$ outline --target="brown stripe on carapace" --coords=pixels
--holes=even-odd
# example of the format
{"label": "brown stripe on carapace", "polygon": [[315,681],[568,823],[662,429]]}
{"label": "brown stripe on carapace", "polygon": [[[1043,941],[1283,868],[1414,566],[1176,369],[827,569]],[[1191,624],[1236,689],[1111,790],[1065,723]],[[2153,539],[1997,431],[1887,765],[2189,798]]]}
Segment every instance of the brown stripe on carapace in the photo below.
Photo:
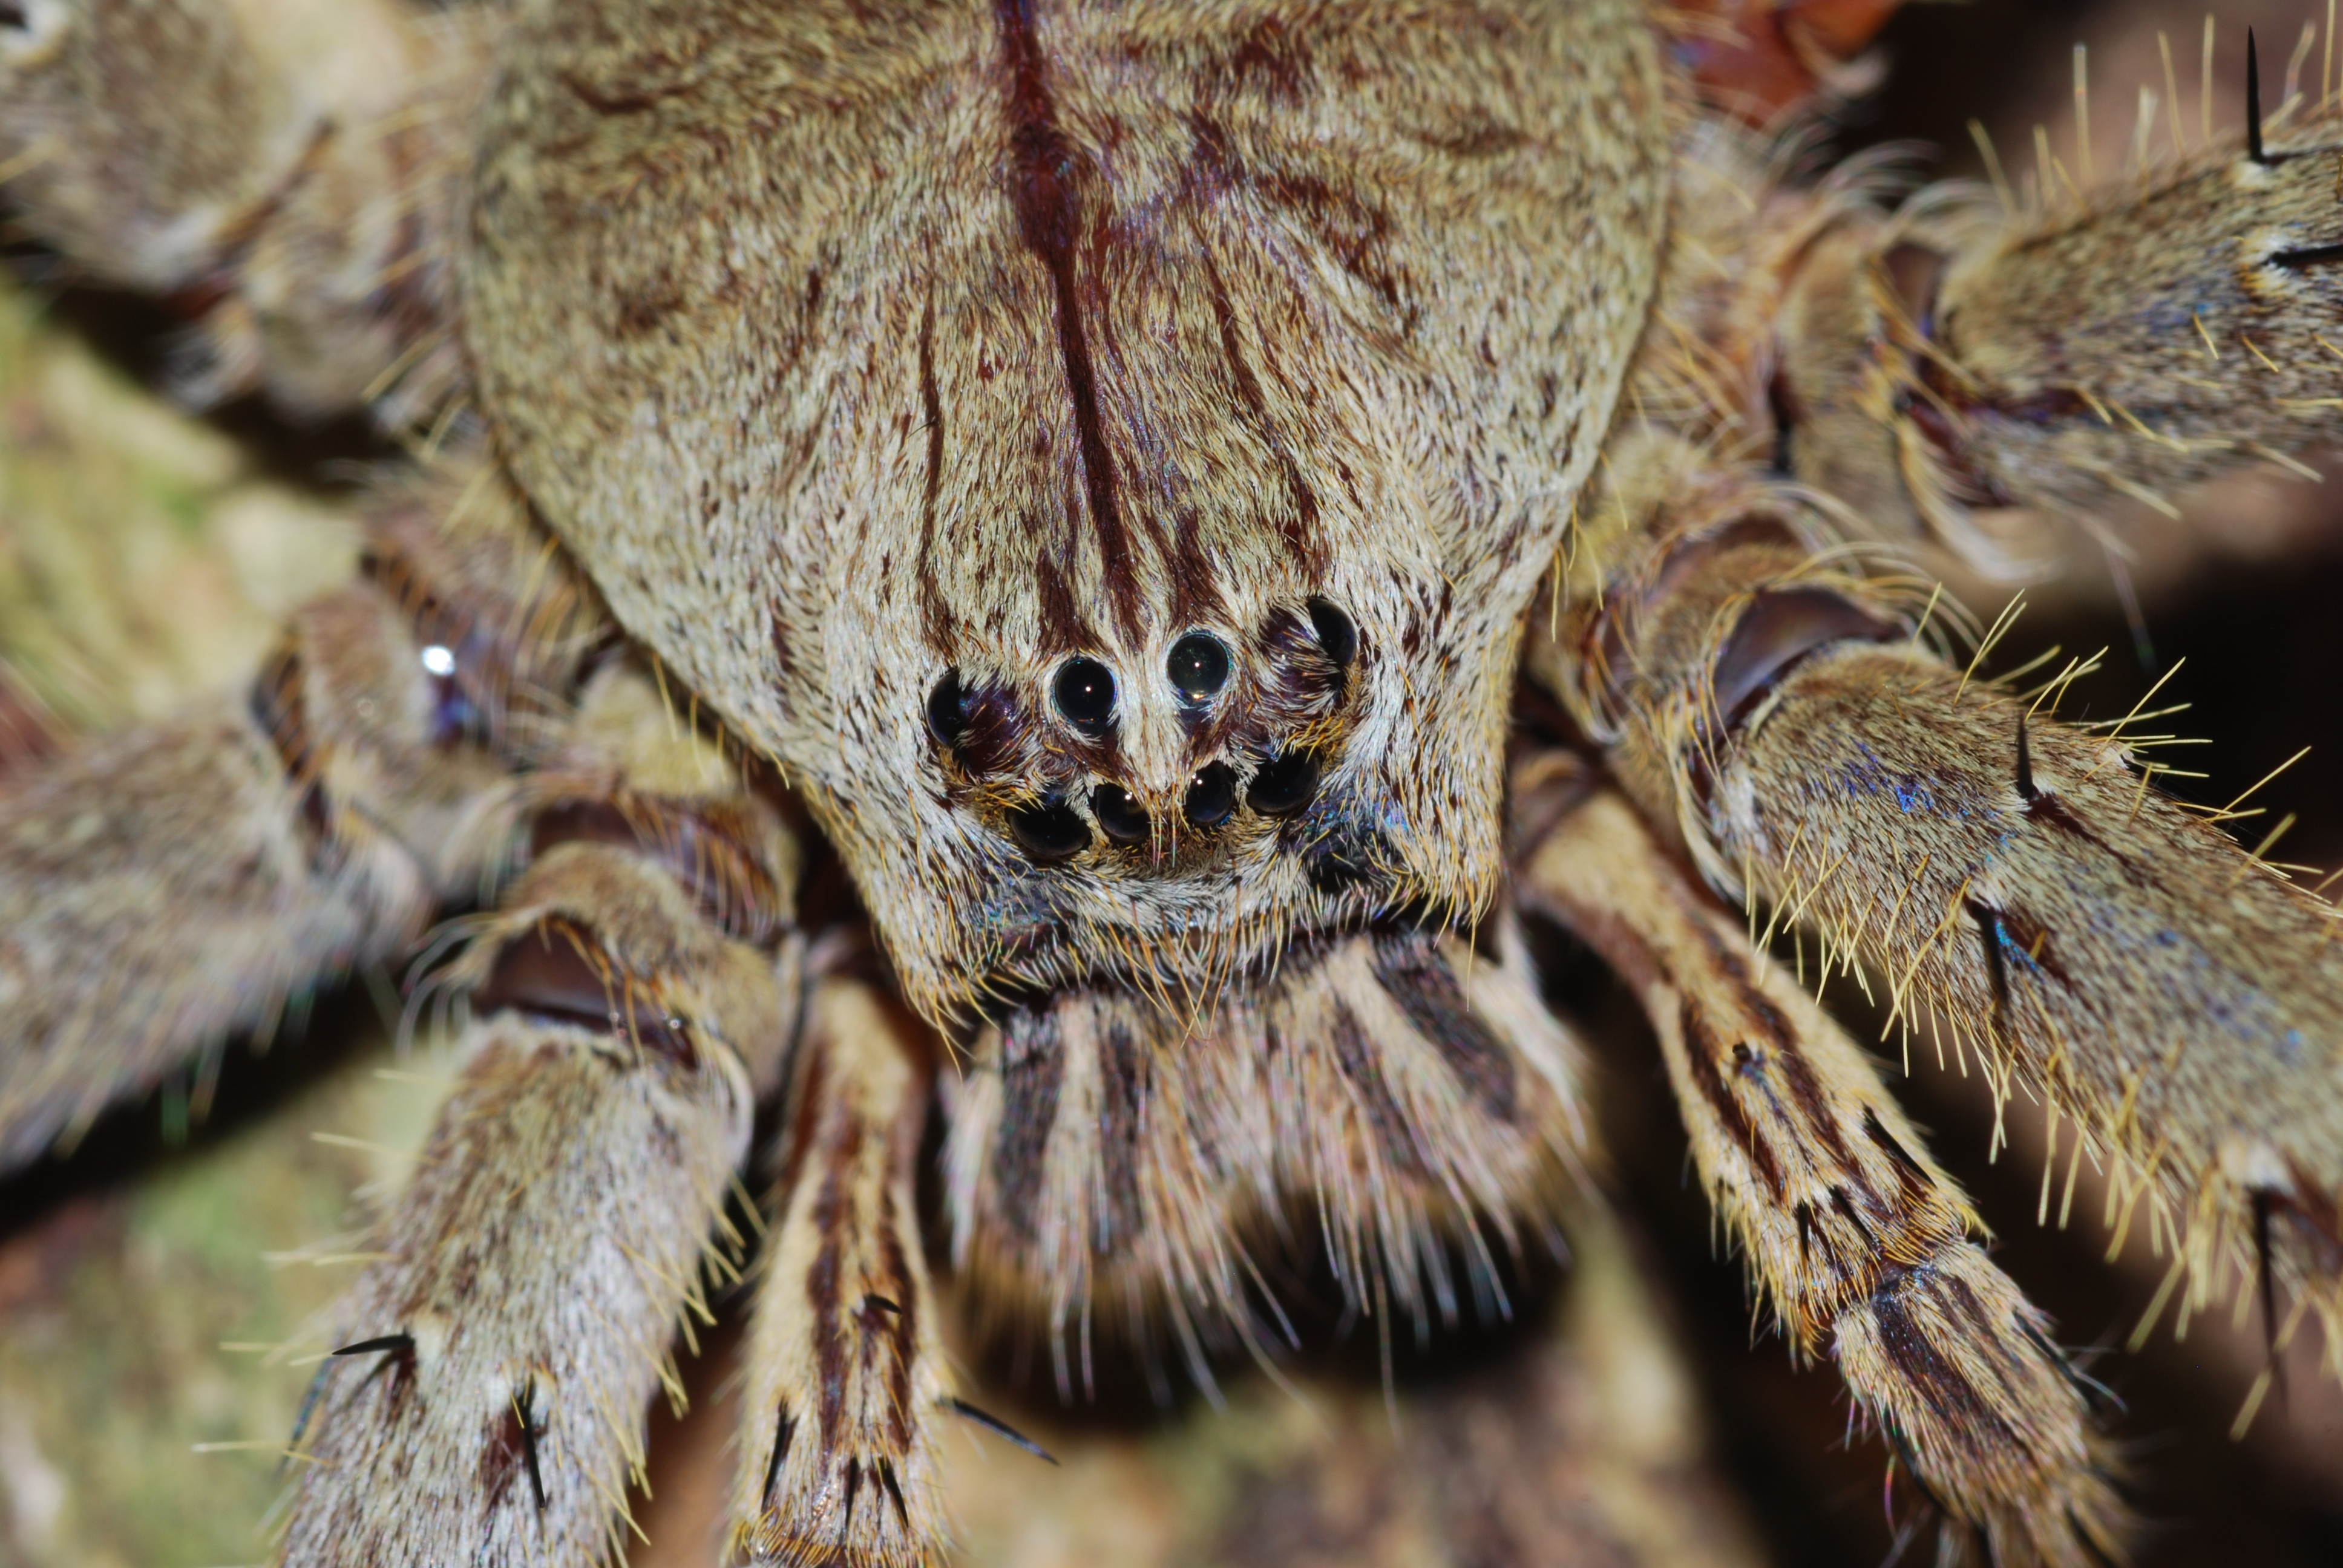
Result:
{"label": "brown stripe on carapace", "polygon": [[1433,1044],[1458,1079],[1496,1118],[1511,1123],[1518,1111],[1514,1062],[1482,1020],[1473,1013],[1453,973],[1423,936],[1405,932],[1384,932],[1376,938],[1373,965],[1376,980],[1423,1037]]}
{"label": "brown stripe on carapace", "polygon": [[1287,490],[1292,508],[1276,518],[1277,529],[1307,580],[1317,583],[1326,566],[1319,526],[1321,503],[1269,409],[1262,386],[1244,353],[1238,316],[1211,249],[1200,237],[1197,252],[1217,323],[1221,345],[1244,423],[1270,453]]}
{"label": "brown stripe on carapace", "polygon": [[1001,45],[1011,149],[1010,192],[1022,241],[1045,267],[1053,287],[1060,352],[1075,424],[1091,523],[1099,544],[1102,570],[1118,624],[1125,636],[1136,641],[1141,630],[1141,588],[1120,509],[1117,481],[1105,434],[1075,263],[1078,233],[1088,221],[1104,231],[1108,215],[1083,211],[1086,199],[1095,206],[1103,198],[1087,157],[1069,141],[1060,126],[1033,13],[1033,0],[995,0],[994,16]]}
{"label": "brown stripe on carapace", "polygon": [[775,656],[779,681],[786,684],[792,677],[795,666],[794,650],[789,635],[785,608],[778,600],[768,608],[768,638]]}
{"label": "brown stripe on carapace", "polygon": [[844,1251],[854,1242],[853,1183],[865,1134],[861,1119],[849,1109],[823,1120],[826,1137],[816,1156],[821,1163],[820,1182],[811,1216],[817,1237],[815,1259],[807,1272],[806,1292],[812,1318],[811,1337],[817,1364],[819,1433],[822,1451],[829,1453],[839,1445],[845,1415],[849,1345],[847,1315],[840,1311]]}
{"label": "brown stripe on carapace", "polygon": [[949,656],[954,633],[954,618],[941,591],[935,568],[937,522],[945,446],[945,424],[934,360],[934,301],[932,286],[923,305],[918,344],[918,366],[925,435],[925,470],[922,497],[922,530],[917,574],[925,636],[931,648]]}
{"label": "brown stripe on carapace", "polygon": [[1145,1047],[1121,1019],[1113,1019],[1104,1027],[1100,1069],[1102,1104],[1100,1145],[1110,1232],[1105,1244],[1119,1249],[1133,1245],[1144,1223],[1140,1190],[1139,1161],[1141,1124],[1150,1089],[1150,1068]]}
{"label": "brown stripe on carapace", "polygon": [[1729,1141],[1742,1150],[1771,1191],[1778,1198],[1786,1193],[1786,1183],[1775,1154],[1723,1079],[1718,1066],[1725,1049],[1698,1007],[1688,996],[1679,1002],[1679,1023],[1690,1071],[1695,1085],[1722,1124]]}
{"label": "brown stripe on carapace", "polygon": [[1212,553],[1203,543],[1202,517],[1193,508],[1182,508],[1174,520],[1166,567],[1172,591],[1170,616],[1172,626],[1189,627],[1222,618],[1227,612]]}
{"label": "brown stripe on carapace", "polygon": [[1188,118],[1197,173],[1193,182],[1204,195],[1240,187],[1299,221],[1334,263],[1380,299],[1392,317],[1401,341],[1413,334],[1421,311],[1410,297],[1413,283],[1393,257],[1388,245],[1393,228],[1389,215],[1373,205],[1359,189],[1340,186],[1307,170],[1240,162],[1215,117],[1199,111]]}
{"label": "brown stripe on carapace", "polygon": [[1037,1234],[1032,1220],[1041,1189],[1050,1140],[1057,1119],[1064,1069],[1061,1030],[1054,1013],[1020,1009],[1002,1026],[1001,1065],[1003,1108],[992,1159],[998,1209],[1002,1221],[1029,1241]]}
{"label": "brown stripe on carapace", "polygon": [[1384,1080],[1379,1058],[1347,1003],[1337,1000],[1330,1029],[1336,1060],[1345,1079],[1354,1087],[1369,1126],[1393,1167],[1412,1174],[1423,1174],[1425,1165],[1411,1128]]}
{"label": "brown stripe on carapace", "polygon": [[1312,55],[1305,40],[1282,19],[1272,15],[1250,29],[1212,74],[1222,76],[1231,95],[1245,98],[1260,97],[1283,108],[1300,105],[1312,78]]}
{"label": "brown stripe on carapace", "polygon": [[1067,578],[1066,568],[1045,550],[1035,558],[1035,603],[1040,623],[1037,653],[1047,658],[1091,648],[1096,643]]}

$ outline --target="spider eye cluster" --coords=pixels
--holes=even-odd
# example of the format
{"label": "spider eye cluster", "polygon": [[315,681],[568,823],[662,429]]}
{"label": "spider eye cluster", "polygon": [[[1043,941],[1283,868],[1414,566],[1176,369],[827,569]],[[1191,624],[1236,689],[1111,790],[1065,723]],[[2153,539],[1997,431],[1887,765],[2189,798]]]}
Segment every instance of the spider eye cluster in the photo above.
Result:
{"label": "spider eye cluster", "polygon": [[[1029,859],[1043,866],[1071,860],[1103,841],[1115,849],[1153,843],[1160,827],[1144,789],[1121,775],[1123,729],[1142,697],[1124,682],[1161,681],[1192,740],[1195,761],[1184,779],[1159,782],[1152,796],[1161,802],[1177,789],[1177,830],[1205,834],[1228,825],[1242,809],[1272,820],[1300,815],[1314,802],[1325,769],[1323,733],[1306,744],[1293,735],[1340,709],[1360,647],[1355,625],[1345,612],[1325,598],[1311,598],[1299,613],[1279,611],[1248,658],[1215,630],[1192,629],[1173,640],[1157,670],[1133,676],[1089,653],[1067,657],[1047,677],[1045,713],[1033,716],[1008,687],[973,684],[960,668],[948,668],[932,683],[926,704],[926,729],[955,777],[997,788],[1041,772],[1058,774],[1035,799],[1001,810],[1000,824]],[[1069,761],[1092,777],[1071,778]]]}

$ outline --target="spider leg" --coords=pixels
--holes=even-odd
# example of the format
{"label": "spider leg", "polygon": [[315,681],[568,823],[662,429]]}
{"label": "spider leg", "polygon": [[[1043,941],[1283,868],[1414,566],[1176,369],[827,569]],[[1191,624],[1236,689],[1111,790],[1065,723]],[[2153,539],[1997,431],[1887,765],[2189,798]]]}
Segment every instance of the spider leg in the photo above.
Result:
{"label": "spider leg", "polygon": [[464,485],[461,505],[426,491],[390,499],[373,520],[367,578],[298,609],[247,697],[77,745],[10,773],[0,808],[0,1169],[70,1141],[106,1105],[141,1092],[235,1031],[271,1029],[290,998],[349,968],[400,956],[440,901],[471,899],[502,865],[516,809],[511,770],[540,739],[601,623],[518,509],[494,487]]}
{"label": "spider leg", "polygon": [[289,412],[314,417],[371,403],[393,427],[427,419],[462,378],[462,354],[453,334],[452,237],[471,109],[488,78],[501,7],[458,7],[431,15],[380,0],[337,5],[320,17],[302,0],[23,0],[0,8],[0,177],[29,230],[104,279],[167,297],[203,323],[179,369],[180,390],[205,403],[263,387]]}
{"label": "spider leg", "polygon": [[2191,487],[2237,467],[2272,462],[2308,475],[2299,455],[2333,445],[2343,420],[2343,130],[2333,114],[2292,112],[2270,118],[2259,147],[2214,146],[2034,213],[2012,214],[1956,189],[1926,190],[1889,215],[1846,188],[1805,205],[1799,244],[1756,270],[1772,279],[1747,298],[1771,327],[1751,348],[1789,467],[1801,480],[1846,504],[1860,527],[1892,538],[1934,534],[1988,568],[2025,569],[1974,519],[1976,508],[2018,507],[2093,524],[2146,505],[2177,519]]}
{"label": "spider leg", "polygon": [[601,1561],[618,1553],[628,1476],[641,1477],[645,1404],[662,1381],[681,1398],[667,1351],[681,1317],[706,1313],[699,1270],[732,1271],[740,1241],[720,1217],[760,1093],[779,1081],[795,1019],[794,849],[785,823],[712,744],[672,731],[650,677],[619,663],[588,682],[571,734],[548,768],[536,817],[535,856],[456,970],[472,990],[461,1072],[406,1191],[373,1241],[374,1261],[335,1313],[346,1352],[327,1362],[295,1444],[300,1483],[281,1561],[302,1567],[404,1561],[513,1563]]}
{"label": "spider leg", "polygon": [[2177,1292],[2182,1319],[2265,1276],[2317,1309],[2343,1344],[2343,968],[2332,907],[2246,852],[2216,825],[2227,814],[2194,811],[2156,791],[2121,724],[2077,729],[2050,718],[2054,689],[2032,699],[1966,676],[1912,634],[1913,584],[1861,578],[1817,552],[1824,527],[1802,492],[1704,465],[1690,448],[1662,439],[1623,449],[1604,557],[1627,562],[1601,601],[1581,594],[1533,665],[1606,743],[1623,784],[1650,820],[1673,824],[1707,877],[1821,932],[1828,966],[1860,964],[1885,980],[1896,1020],[1991,1081],[2004,1103],[2021,1093],[2066,1130],[2069,1163],[2087,1158],[2109,1173],[2115,1230],[2143,1221],[2173,1269],[2150,1319]]}
{"label": "spider leg", "polygon": [[[2095,1567],[2117,1554],[2125,1521],[2078,1382],[2050,1340],[2048,1322],[1966,1236],[1980,1225],[1855,1044],[1785,970],[1754,950],[1743,927],[1663,850],[1634,809],[1614,792],[1584,778],[1568,808],[1522,857],[1521,889],[1591,943],[1637,991],[1654,1025],[1702,1179],[1799,1358],[1831,1357],[1858,1404],[1945,1514],[1948,1540],[1973,1530],[1987,1543],[1986,1561]],[[1562,756],[1531,759],[1516,769],[1518,799],[1542,771],[1549,792],[1571,759]]]}
{"label": "spider leg", "polygon": [[742,1435],[731,1561],[741,1563],[925,1564],[942,1562],[947,1528],[940,1477],[941,1425],[953,1417],[955,1387],[939,1335],[939,1311],[918,1233],[915,1171],[938,1046],[898,1005],[860,980],[830,977],[815,985],[797,1066],[785,1150],[780,1217],[771,1234],[746,1364],[748,1427]]}

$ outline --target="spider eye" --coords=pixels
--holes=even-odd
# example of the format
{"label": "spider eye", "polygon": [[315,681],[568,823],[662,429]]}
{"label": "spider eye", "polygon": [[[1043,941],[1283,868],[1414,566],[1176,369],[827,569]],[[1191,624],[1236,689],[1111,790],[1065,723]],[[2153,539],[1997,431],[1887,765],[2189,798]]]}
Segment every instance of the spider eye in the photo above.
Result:
{"label": "spider eye", "polygon": [[1150,836],[1151,825],[1147,813],[1129,792],[1118,785],[1101,782],[1093,788],[1090,799],[1092,814],[1108,839],[1114,843],[1126,846],[1145,840]]}
{"label": "spider eye", "polygon": [[1194,706],[1205,702],[1225,687],[1232,668],[1228,648],[1218,638],[1196,631],[1182,637],[1171,648],[1167,661],[1167,673],[1175,689],[1185,702]]}
{"label": "spider eye", "polygon": [[1053,699],[1059,713],[1078,730],[1094,739],[1102,737],[1111,729],[1116,691],[1113,675],[1103,664],[1085,657],[1069,660],[1058,672],[1053,687]]}
{"label": "spider eye", "polygon": [[1062,800],[1045,800],[1038,805],[1014,809],[1006,814],[1011,836],[1032,860],[1046,865],[1069,859],[1089,847],[1091,839],[1088,824]]}
{"label": "spider eye", "polygon": [[1308,806],[1315,795],[1320,771],[1316,759],[1307,751],[1290,750],[1264,764],[1256,771],[1247,792],[1247,802],[1254,812],[1266,817],[1278,818],[1294,815]]}
{"label": "spider eye", "polygon": [[948,747],[957,745],[967,730],[969,719],[964,691],[958,670],[947,670],[930,693],[926,707],[927,722],[933,737],[940,744]]}
{"label": "spider eye", "polygon": [[1233,813],[1236,800],[1235,775],[1226,762],[1214,762],[1195,774],[1184,797],[1183,812],[1192,826],[1206,829],[1221,825]]}
{"label": "spider eye", "polygon": [[1321,646],[1328,658],[1339,668],[1348,668],[1357,653],[1357,635],[1353,620],[1328,599],[1313,598],[1307,604],[1308,613]]}

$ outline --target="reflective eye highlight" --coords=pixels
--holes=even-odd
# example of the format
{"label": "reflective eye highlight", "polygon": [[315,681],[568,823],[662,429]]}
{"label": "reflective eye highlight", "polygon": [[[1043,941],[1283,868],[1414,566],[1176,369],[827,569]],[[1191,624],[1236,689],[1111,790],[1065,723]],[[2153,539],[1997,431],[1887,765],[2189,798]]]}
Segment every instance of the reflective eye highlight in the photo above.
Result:
{"label": "reflective eye highlight", "polygon": [[1151,834],[1151,823],[1148,814],[1130,793],[1119,785],[1102,782],[1094,787],[1089,799],[1092,814],[1107,839],[1119,845],[1127,846],[1147,840]]}
{"label": "reflective eye highlight", "polygon": [[1225,644],[1208,633],[1193,632],[1182,637],[1172,648],[1167,658],[1167,673],[1173,687],[1186,703],[1202,705],[1225,687],[1231,671],[1231,658]]}
{"label": "reflective eye highlight", "polygon": [[1116,691],[1113,675],[1103,664],[1087,658],[1075,658],[1061,668],[1052,687],[1053,700],[1060,714],[1075,729],[1094,739],[1103,737],[1112,727]]}
{"label": "reflective eye highlight", "polygon": [[1216,827],[1226,821],[1234,811],[1236,801],[1236,783],[1234,772],[1225,762],[1214,762],[1194,775],[1183,800],[1183,813],[1192,825],[1202,829]]}

